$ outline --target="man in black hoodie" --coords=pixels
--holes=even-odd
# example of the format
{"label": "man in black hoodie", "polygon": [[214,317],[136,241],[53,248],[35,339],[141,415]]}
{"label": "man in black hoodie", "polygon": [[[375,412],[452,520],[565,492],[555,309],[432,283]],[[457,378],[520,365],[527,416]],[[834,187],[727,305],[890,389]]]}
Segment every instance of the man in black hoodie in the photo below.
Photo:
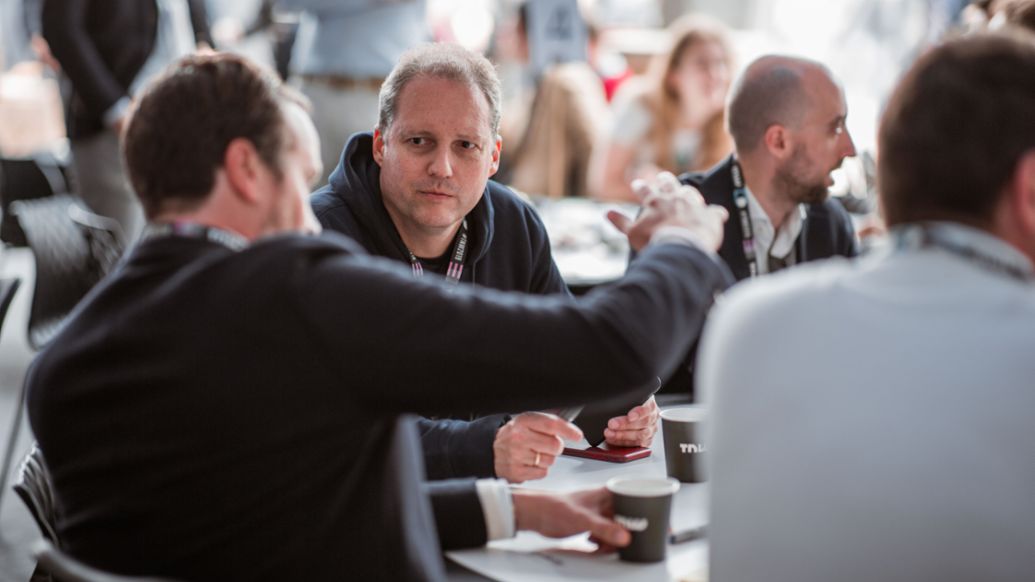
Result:
{"label": "man in black hoodie", "polygon": [[[502,142],[497,134],[500,118],[500,82],[490,63],[481,56],[451,45],[428,45],[404,55],[381,89],[379,123],[374,132],[353,135],[327,185],[313,195],[312,206],[323,227],[349,235],[371,253],[408,263],[415,277],[429,271],[445,277],[446,285],[464,282],[504,290],[540,294],[569,293],[552,259],[547,232],[534,210],[507,188],[488,179],[497,171]],[[470,422],[452,420],[422,421],[420,425],[429,479],[494,475],[516,482],[543,477],[563,447],[563,438],[579,438],[577,429],[553,415],[526,412],[505,423],[505,416],[486,417]],[[605,437],[612,445],[649,446],[657,425],[657,407],[653,399],[610,421]]]}

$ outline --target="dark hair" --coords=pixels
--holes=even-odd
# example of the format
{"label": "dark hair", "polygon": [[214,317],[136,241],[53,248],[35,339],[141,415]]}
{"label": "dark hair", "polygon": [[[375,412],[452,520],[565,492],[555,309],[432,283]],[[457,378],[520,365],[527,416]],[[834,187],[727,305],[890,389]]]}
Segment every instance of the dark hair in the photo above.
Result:
{"label": "dark hair", "polygon": [[189,210],[202,204],[213,188],[216,171],[222,165],[226,149],[232,140],[242,137],[252,142],[264,162],[279,178],[281,169],[279,157],[287,138],[281,107],[285,100],[302,104],[301,98],[283,85],[275,75],[239,56],[228,54],[189,55],[172,66],[145,91],[131,117],[125,134],[123,147],[129,177],[149,219],[168,209]]}
{"label": "dark hair", "polygon": [[1013,32],[975,35],[951,41],[924,54],[906,74],[891,98],[880,125],[878,177],[885,216],[889,225],[929,220],[952,220],[980,227],[987,226],[1021,155],[1035,147],[1035,49],[1035,44],[1027,33]]}

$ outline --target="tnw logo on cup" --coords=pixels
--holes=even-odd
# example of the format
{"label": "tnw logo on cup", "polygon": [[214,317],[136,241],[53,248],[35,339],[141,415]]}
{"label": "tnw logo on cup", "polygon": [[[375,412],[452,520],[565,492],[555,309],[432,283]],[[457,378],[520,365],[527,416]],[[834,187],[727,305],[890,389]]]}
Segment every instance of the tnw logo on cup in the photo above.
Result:
{"label": "tnw logo on cup", "polygon": [[702,443],[679,443],[680,451],[685,454],[700,453],[705,453],[705,445]]}
{"label": "tnw logo on cup", "polygon": [[645,531],[648,527],[649,523],[647,517],[631,517],[619,515],[616,514],[614,518],[616,522],[623,526],[628,530],[636,532],[640,532]]}

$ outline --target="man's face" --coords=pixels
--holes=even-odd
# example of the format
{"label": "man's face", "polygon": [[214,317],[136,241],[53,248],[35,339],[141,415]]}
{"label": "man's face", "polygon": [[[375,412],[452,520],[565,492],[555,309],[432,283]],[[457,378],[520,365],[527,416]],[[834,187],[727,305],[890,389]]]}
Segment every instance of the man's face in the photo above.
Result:
{"label": "man's face", "polygon": [[297,105],[288,102],[283,108],[286,135],[280,156],[281,180],[275,180],[271,192],[272,200],[267,216],[265,232],[270,233],[289,231],[319,232],[319,224],[312,212],[309,202],[310,189],[314,181],[321,174],[318,136],[315,129],[307,113]]}
{"label": "man's face", "polygon": [[803,81],[808,99],[808,106],[800,124],[787,129],[793,144],[790,156],[776,170],[776,185],[780,191],[794,201],[804,203],[816,203],[826,199],[829,187],[833,185],[831,173],[840,166],[844,158],[856,155],[854,145],[845,125],[847,110],[842,90],[824,72],[810,70]]}
{"label": "man's face", "polygon": [[492,132],[489,102],[476,88],[453,80],[422,76],[410,81],[401,92],[394,121],[386,132],[374,131],[373,156],[381,168],[380,183],[384,205],[402,236],[451,237],[462,220],[480,200],[488,180],[498,169],[501,142]]}

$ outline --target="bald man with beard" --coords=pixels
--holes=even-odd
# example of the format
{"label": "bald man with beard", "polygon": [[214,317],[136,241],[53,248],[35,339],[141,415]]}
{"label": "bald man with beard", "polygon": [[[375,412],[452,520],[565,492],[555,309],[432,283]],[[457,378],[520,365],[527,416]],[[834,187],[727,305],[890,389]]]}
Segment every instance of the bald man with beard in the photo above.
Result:
{"label": "bald man with beard", "polygon": [[[828,189],[833,183],[831,174],[846,157],[855,156],[855,147],[845,124],[847,112],[843,89],[828,69],[817,61],[769,54],[750,63],[732,88],[727,112],[728,128],[736,146],[733,154],[708,172],[681,175],[680,181],[698,188],[708,203],[724,206],[730,214],[719,253],[738,281],[770,273],[800,263],[837,256],[851,257],[857,255],[857,243],[850,217],[839,201],[829,198]],[[661,390],[682,400],[688,392],[693,400],[692,361],[696,350],[692,348],[685,361]]]}

